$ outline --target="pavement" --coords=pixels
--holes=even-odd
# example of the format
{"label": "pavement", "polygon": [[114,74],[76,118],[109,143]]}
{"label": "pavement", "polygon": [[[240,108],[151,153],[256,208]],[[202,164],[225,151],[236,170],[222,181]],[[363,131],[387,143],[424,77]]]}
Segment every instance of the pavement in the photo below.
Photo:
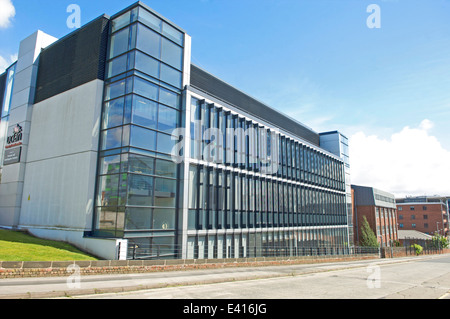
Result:
{"label": "pavement", "polygon": [[284,277],[364,267],[371,265],[379,265],[399,263],[406,263],[423,259],[432,259],[442,255],[421,256],[341,262],[317,263],[281,266],[241,267],[176,271],[113,275],[87,275],[79,276],[76,272],[66,277],[50,277],[28,278],[0,279],[0,299],[42,299],[110,293],[118,293],[179,286],[185,286],[229,282]]}

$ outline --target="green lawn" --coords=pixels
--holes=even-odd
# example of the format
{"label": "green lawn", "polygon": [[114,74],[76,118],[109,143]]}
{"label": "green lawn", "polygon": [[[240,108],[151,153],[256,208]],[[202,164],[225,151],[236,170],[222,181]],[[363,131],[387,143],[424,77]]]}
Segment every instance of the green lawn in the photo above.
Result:
{"label": "green lawn", "polygon": [[61,261],[84,260],[97,260],[97,258],[86,254],[69,244],[63,242],[41,239],[22,232],[0,229],[0,261]]}

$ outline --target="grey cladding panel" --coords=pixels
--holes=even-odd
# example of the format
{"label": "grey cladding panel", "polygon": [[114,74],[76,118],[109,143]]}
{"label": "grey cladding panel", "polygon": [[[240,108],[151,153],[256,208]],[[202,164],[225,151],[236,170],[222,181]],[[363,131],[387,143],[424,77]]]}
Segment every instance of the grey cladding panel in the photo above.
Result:
{"label": "grey cladding panel", "polygon": [[43,50],[40,56],[35,99],[36,103],[96,79],[104,80],[108,38],[109,26],[109,19],[105,17],[100,17],[87,25],[63,38],[47,48]]}
{"label": "grey cladding panel", "polygon": [[195,66],[191,64],[191,77],[190,82],[192,86],[216,98],[234,106],[239,109],[272,124],[274,126],[282,129],[311,143],[319,147],[319,135],[313,131],[279,112],[256,100],[215,77]]}

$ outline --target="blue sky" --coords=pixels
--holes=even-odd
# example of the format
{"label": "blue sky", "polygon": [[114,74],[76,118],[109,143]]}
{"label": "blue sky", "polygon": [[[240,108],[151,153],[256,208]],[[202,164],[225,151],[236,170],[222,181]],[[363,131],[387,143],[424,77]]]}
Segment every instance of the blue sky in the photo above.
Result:
{"label": "blue sky", "polygon": [[[287,114],[317,131],[340,130],[356,144],[350,145],[355,182],[370,184],[397,194],[446,193],[450,196],[450,186],[437,180],[450,179],[450,142],[448,128],[450,113],[450,0],[187,0],[147,0],[146,4],[187,31],[192,37],[192,62],[263,102]],[[69,14],[65,9],[71,3],[80,5],[82,25],[104,13],[112,15],[136,1],[98,0],[52,0],[12,0],[16,12],[9,26],[0,30],[0,56],[6,59],[17,53],[19,41],[38,29],[59,38],[72,31],[65,24]],[[381,28],[369,29],[366,22],[370,14],[366,10],[370,4],[377,4],[381,11]],[[426,186],[418,176],[413,188],[405,176],[414,175],[425,166],[428,177],[431,173],[437,179]],[[385,168],[372,162],[371,157],[388,157],[397,158],[405,156],[405,160],[396,165],[388,161]],[[426,157],[419,150],[434,145]],[[369,170],[381,179],[367,179]],[[430,159],[440,158],[440,162],[430,165]],[[399,151],[406,144],[406,154]],[[398,169],[402,174],[392,178]],[[417,157],[417,160],[406,160],[407,157]]]}

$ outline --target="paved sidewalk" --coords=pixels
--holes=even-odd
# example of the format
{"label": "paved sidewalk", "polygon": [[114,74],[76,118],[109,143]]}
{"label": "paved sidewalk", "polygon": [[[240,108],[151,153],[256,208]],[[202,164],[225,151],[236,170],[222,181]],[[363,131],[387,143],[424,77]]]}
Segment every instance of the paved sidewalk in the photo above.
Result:
{"label": "paved sidewalk", "polygon": [[175,286],[195,285],[279,277],[293,276],[321,272],[362,267],[377,264],[385,264],[406,262],[427,259],[438,258],[444,255],[431,255],[427,256],[394,258],[390,259],[379,259],[344,262],[337,262],[280,266],[244,267],[211,269],[176,271],[114,275],[90,275],[78,276],[74,274],[64,277],[0,279],[0,299],[35,299],[76,296],[94,294],[124,292]]}

